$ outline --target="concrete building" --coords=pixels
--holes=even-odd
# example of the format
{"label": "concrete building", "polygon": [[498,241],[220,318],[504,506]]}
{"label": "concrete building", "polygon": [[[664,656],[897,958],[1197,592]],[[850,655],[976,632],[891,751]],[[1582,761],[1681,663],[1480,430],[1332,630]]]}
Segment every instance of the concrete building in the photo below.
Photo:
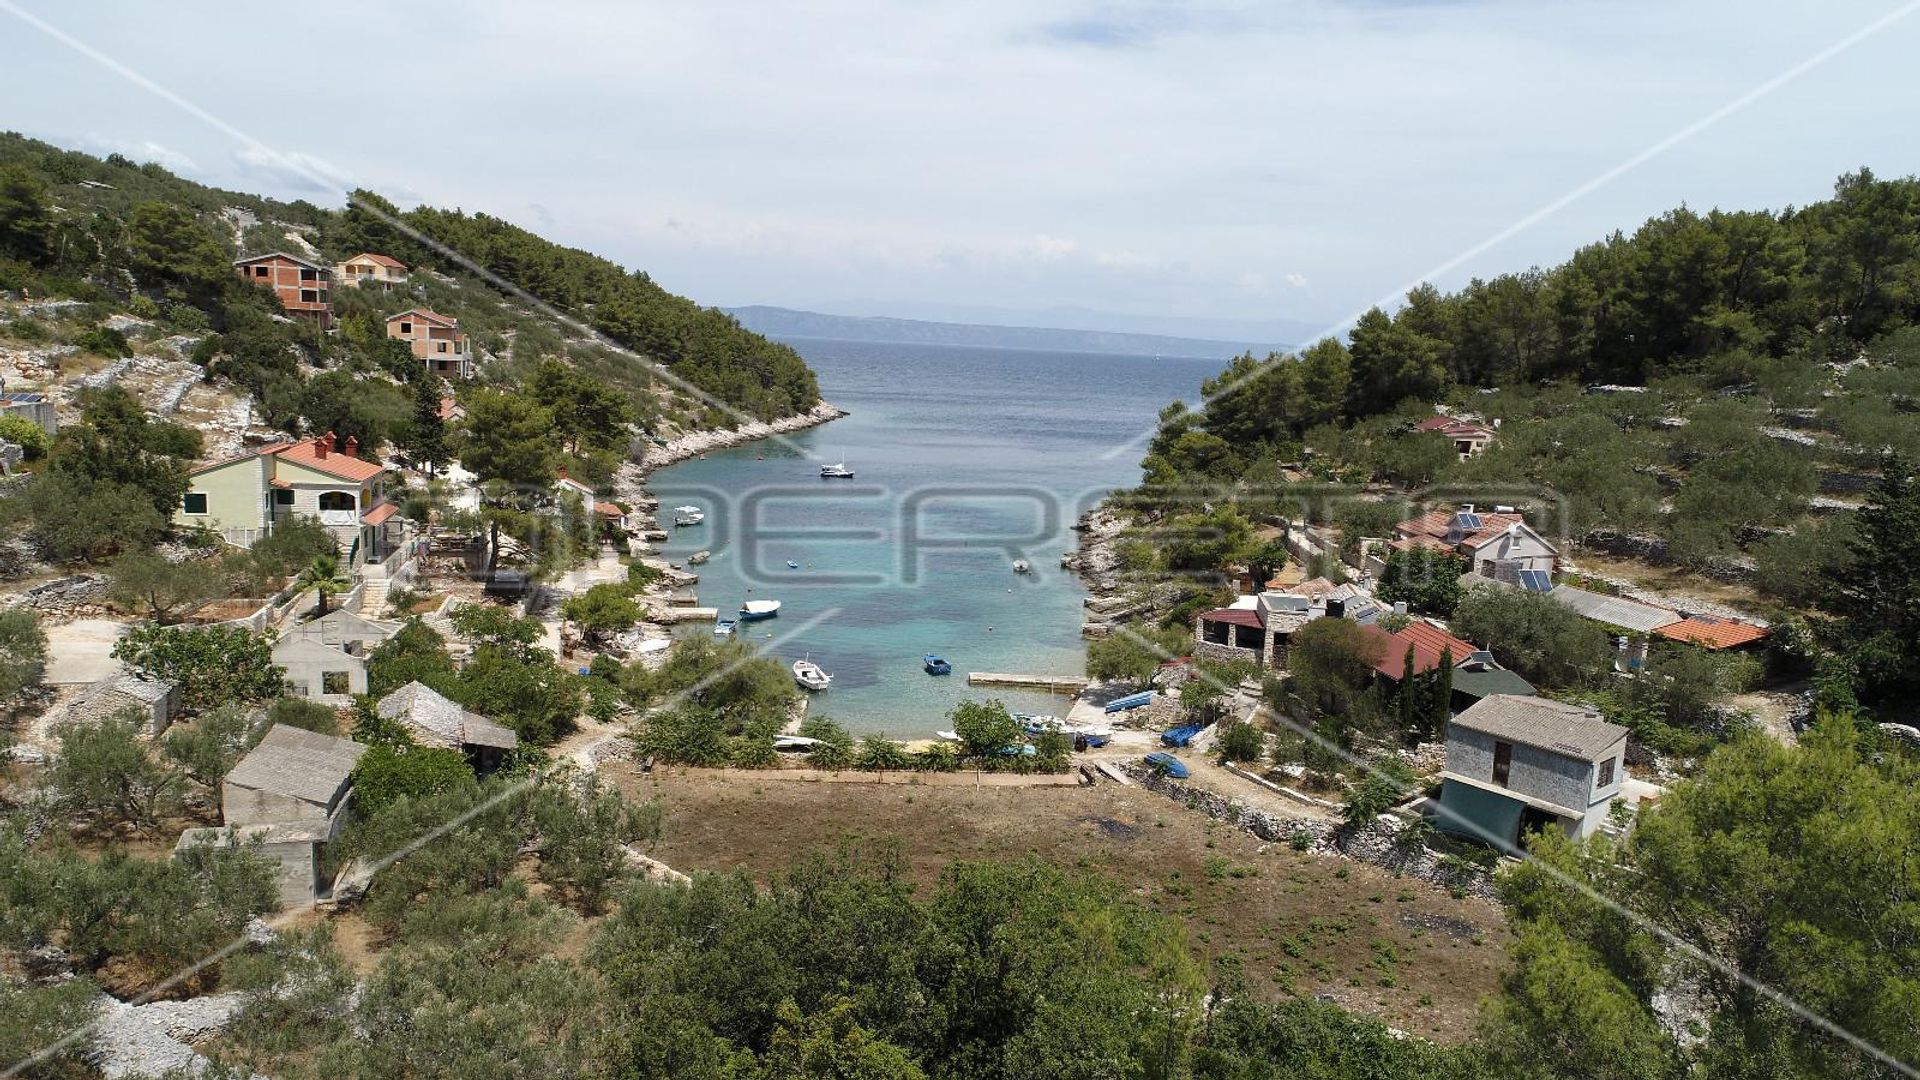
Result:
{"label": "concrete building", "polygon": [[5,390],[4,380],[0,380],[0,416],[15,416],[35,424],[50,438],[58,433],[58,424],[54,405],[45,393]]}
{"label": "concrete building", "polygon": [[285,670],[290,693],[326,704],[340,706],[350,703],[352,695],[367,693],[367,661],[364,656],[355,655],[310,636],[285,638],[275,643],[272,653],[273,663]]}
{"label": "concrete building", "polygon": [[1597,711],[1540,698],[1497,694],[1485,698],[1452,719],[1448,726],[1438,827],[1514,851],[1526,831],[1556,826],[1576,840],[1589,836],[1606,822],[1608,806],[1622,790],[1627,729],[1603,720]]}
{"label": "concrete building", "polygon": [[174,520],[177,525],[212,528],[231,543],[244,546],[272,531],[276,524],[296,515],[315,518],[335,536],[350,567],[384,557],[405,542],[404,523],[396,518],[397,505],[386,500],[386,469],[377,463],[360,457],[356,440],[349,438],[342,446],[332,432],[316,438],[278,443],[199,467],[189,473],[189,489]]}
{"label": "concrete building", "polygon": [[348,739],[314,733],[278,724],[228,774],[222,787],[222,828],[187,830],[176,850],[203,843],[227,845],[259,841],[263,853],[278,864],[282,904],[291,910],[311,905],[320,893],[321,848],[337,838],[350,808],[352,771],[368,747]]}
{"label": "concrete building", "polygon": [[368,747],[349,739],[325,735],[278,724],[226,775],[222,791],[222,815],[226,825],[335,821],[346,807],[352,771]]}
{"label": "concrete building", "polygon": [[271,287],[288,315],[317,321],[321,329],[331,329],[333,322],[330,295],[332,273],[330,269],[305,259],[279,252],[234,261],[233,265],[242,279]]}
{"label": "concrete building", "polygon": [[414,356],[424,361],[429,371],[448,379],[465,379],[474,376],[474,365],[467,336],[460,330],[458,319],[423,308],[414,308],[386,319],[387,337],[408,342]]}
{"label": "concrete building", "polygon": [[388,291],[406,284],[410,278],[405,264],[384,255],[362,252],[334,266],[335,279],[340,286],[356,288],[367,287]]}
{"label": "concrete building", "polygon": [[337,607],[324,615],[289,628],[281,637],[282,642],[301,640],[314,642],[362,657],[399,631],[401,624],[370,619]]}

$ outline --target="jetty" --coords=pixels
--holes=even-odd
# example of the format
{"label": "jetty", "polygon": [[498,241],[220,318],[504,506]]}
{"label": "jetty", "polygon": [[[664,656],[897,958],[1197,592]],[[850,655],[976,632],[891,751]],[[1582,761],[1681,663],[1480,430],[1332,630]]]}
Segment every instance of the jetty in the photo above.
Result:
{"label": "jetty", "polygon": [[1017,674],[986,672],[970,672],[967,676],[967,682],[970,686],[995,687],[1014,689],[1039,690],[1051,693],[1077,694],[1089,687],[1089,680],[1083,676],[1031,674]]}
{"label": "jetty", "polygon": [[676,606],[651,610],[647,620],[661,624],[675,624],[685,622],[705,621],[712,622],[718,617],[718,609],[710,607],[680,607]]}

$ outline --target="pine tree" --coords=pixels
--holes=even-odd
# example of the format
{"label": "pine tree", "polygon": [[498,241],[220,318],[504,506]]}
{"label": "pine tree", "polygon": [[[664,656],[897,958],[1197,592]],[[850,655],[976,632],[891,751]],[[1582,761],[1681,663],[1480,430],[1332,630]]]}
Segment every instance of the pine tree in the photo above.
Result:
{"label": "pine tree", "polygon": [[1431,677],[1428,706],[1429,710],[1430,736],[1443,733],[1451,715],[1450,703],[1453,686],[1454,659],[1450,646],[1445,646],[1441,654],[1440,664]]}
{"label": "pine tree", "polygon": [[404,447],[411,459],[431,476],[436,466],[447,460],[446,425],[440,411],[445,392],[445,383],[439,378],[428,374],[413,381],[414,408],[411,423]]}
{"label": "pine tree", "polygon": [[1900,455],[1889,455],[1867,505],[1855,515],[1855,535],[1841,569],[1829,575],[1832,588],[1828,609],[1837,617],[1837,645],[1855,674],[1856,691],[1862,705],[1898,708],[1909,713],[1920,696],[1920,482],[1916,482],[1912,463]]}

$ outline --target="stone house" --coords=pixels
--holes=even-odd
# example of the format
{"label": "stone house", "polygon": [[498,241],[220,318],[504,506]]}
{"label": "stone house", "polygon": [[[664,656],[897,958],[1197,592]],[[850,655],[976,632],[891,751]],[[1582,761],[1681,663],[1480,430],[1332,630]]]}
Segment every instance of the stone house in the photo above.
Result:
{"label": "stone house", "polygon": [[93,684],[67,707],[66,714],[70,719],[92,723],[119,715],[130,710],[140,716],[145,733],[156,738],[169,727],[178,708],[178,693],[176,684],[168,680],[145,676],[128,669],[124,669]]}
{"label": "stone house", "polygon": [[384,255],[372,253],[360,253],[334,266],[335,279],[341,286],[354,288],[369,287],[387,291],[406,284],[409,280],[408,267],[403,263]]}
{"label": "stone house", "polygon": [[332,272],[329,268],[289,254],[277,252],[234,261],[233,265],[241,279],[271,287],[287,315],[316,321],[321,329],[331,329],[333,322],[330,295]]}
{"label": "stone house", "polygon": [[58,426],[55,407],[47,395],[39,392],[17,391],[5,391],[4,381],[0,381],[0,416],[15,416],[37,425],[49,438],[57,434]]}
{"label": "stone house", "polygon": [[489,765],[517,746],[518,738],[513,730],[469,711],[416,680],[396,690],[380,700],[376,708],[378,716],[400,723],[419,745],[459,750]]}
{"label": "stone house", "polygon": [[464,379],[473,377],[475,369],[468,338],[460,329],[457,318],[422,308],[415,308],[386,318],[386,330],[389,338],[407,342],[414,356],[424,361],[429,371],[448,379]]}
{"label": "stone house", "polygon": [[280,641],[306,640],[334,648],[359,657],[365,657],[376,647],[398,632],[400,624],[370,619],[337,606],[326,614],[289,628],[281,637]]}
{"label": "stone house", "polygon": [[292,910],[312,905],[320,891],[321,850],[338,837],[350,808],[352,773],[368,747],[350,740],[277,724],[228,774],[222,786],[222,828],[188,830],[178,844],[183,848],[194,843],[260,843],[262,853],[279,865],[279,892],[284,906]]}
{"label": "stone house", "polygon": [[1435,415],[1415,425],[1415,432],[1439,434],[1450,441],[1462,462],[1480,454],[1491,444],[1497,433],[1498,419],[1490,426],[1468,418],[1445,415]]}
{"label": "stone house", "polygon": [[338,706],[350,703],[352,695],[367,693],[367,658],[326,644],[314,636],[296,636],[276,641],[272,651],[272,663],[284,669],[291,693],[325,704]]}
{"label": "stone house", "polygon": [[1201,613],[1195,617],[1195,655],[1218,661],[1250,661],[1264,668],[1283,668],[1287,665],[1290,636],[1315,619],[1331,616],[1349,618],[1367,625],[1386,612],[1386,607],[1361,588],[1351,584],[1336,585],[1324,578],[1315,578],[1290,587],[1241,596],[1228,606]]}
{"label": "stone house", "polygon": [[1483,699],[1449,721],[1438,827],[1486,842],[1507,851],[1515,850],[1526,831],[1555,826],[1577,841],[1591,835],[1606,822],[1609,804],[1621,793],[1628,730],[1603,720],[1597,711],[1541,698],[1496,694]]}
{"label": "stone house", "polygon": [[274,444],[202,466],[189,473],[189,489],[173,519],[176,525],[210,527],[230,543],[244,546],[271,532],[277,524],[294,516],[314,517],[334,535],[349,567],[385,557],[405,543],[404,522],[396,518],[398,506],[386,500],[386,468],[360,456],[355,438],[340,444],[332,432],[320,437]]}

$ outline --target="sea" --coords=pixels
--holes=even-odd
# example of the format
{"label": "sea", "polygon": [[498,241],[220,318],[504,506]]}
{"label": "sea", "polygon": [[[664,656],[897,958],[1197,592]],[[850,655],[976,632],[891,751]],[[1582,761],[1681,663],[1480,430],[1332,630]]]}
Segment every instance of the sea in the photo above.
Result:
{"label": "sea", "polygon": [[[822,396],[850,415],[806,431],[718,451],[662,469],[648,483],[661,500],[666,557],[680,563],[699,550],[711,552],[695,588],[701,604],[731,614],[748,600],[778,600],[777,617],[739,625],[738,635],[786,663],[809,657],[833,676],[831,688],[811,695],[810,715],[828,715],[856,734],[922,739],[947,726],[946,715],[961,700],[997,698],[1016,711],[1064,715],[1069,701],[1042,693],[970,688],[967,672],[1082,675],[1085,585],[1059,564],[1076,543],[1075,519],[1114,489],[1134,486],[1158,411],[1176,398],[1196,403],[1202,381],[1226,367],[1225,359],[1133,356],[789,338],[818,374]],[[698,526],[672,527],[675,506],[697,507],[706,517]],[[926,653],[946,658],[954,674],[930,677],[922,666]],[[822,479],[819,467],[840,461],[855,472],[853,479]],[[681,624],[681,635],[711,635],[710,623]],[[1029,562],[1031,573],[1015,573],[1016,560]]]}

